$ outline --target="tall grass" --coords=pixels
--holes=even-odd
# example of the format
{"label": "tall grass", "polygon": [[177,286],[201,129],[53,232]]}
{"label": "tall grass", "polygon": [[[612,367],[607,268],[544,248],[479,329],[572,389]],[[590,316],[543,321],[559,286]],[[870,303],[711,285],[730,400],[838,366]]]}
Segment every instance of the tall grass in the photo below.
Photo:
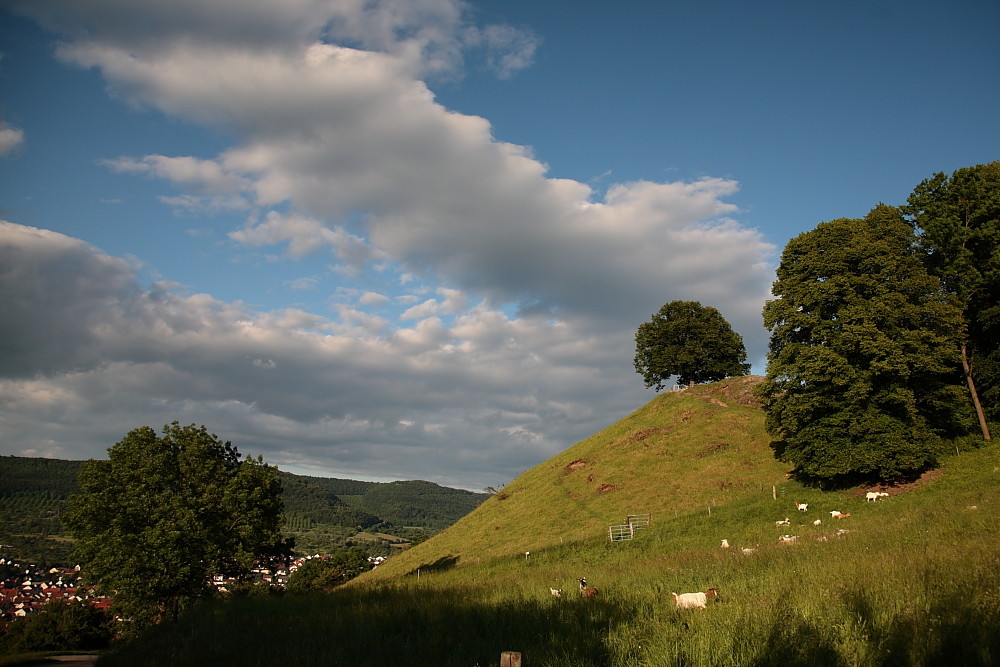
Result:
{"label": "tall grass", "polygon": [[[528,666],[603,667],[696,665],[723,666],[791,666],[1000,665],[1000,503],[999,449],[992,447],[950,460],[939,479],[874,504],[852,493],[823,493],[786,481],[776,502],[759,490],[711,508],[662,517],[633,541],[611,544],[604,535],[481,560],[440,556],[405,575],[337,590],[328,595],[216,601],[194,609],[176,624],[157,626],[141,639],[102,659],[100,665],[452,665],[465,667],[497,665],[502,650],[522,651]],[[722,599],[702,611],[673,609],[669,592],[687,592],[719,587]],[[601,590],[596,599],[584,600],[574,586],[578,577]],[[830,518],[832,508],[851,512],[852,517],[838,522]],[[778,544],[781,533],[800,535],[796,544]],[[796,513],[790,501],[809,502],[810,512]],[[565,589],[561,599],[549,595],[550,586]],[[773,525],[787,515],[792,527]],[[727,538],[734,548],[720,549],[720,539]]]}

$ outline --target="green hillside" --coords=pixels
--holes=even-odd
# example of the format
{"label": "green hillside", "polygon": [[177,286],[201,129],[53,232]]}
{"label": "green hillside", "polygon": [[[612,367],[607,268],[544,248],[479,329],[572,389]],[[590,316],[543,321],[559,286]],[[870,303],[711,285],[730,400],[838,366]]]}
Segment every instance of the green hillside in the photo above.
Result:
{"label": "green hillside", "polygon": [[[528,471],[453,526],[326,595],[217,600],[191,610],[176,624],[164,624],[102,661],[102,665],[301,664],[499,666],[501,651],[521,651],[528,665],[552,667],[665,667],[679,665],[734,667],[852,667],[992,665],[1000,663],[1000,447],[992,444],[942,460],[941,466],[912,483],[886,489],[887,497],[868,503],[865,488],[829,491],[803,487],[773,457],[750,391],[759,378],[736,378],[659,396],[626,418]],[[650,513],[653,522],[628,541],[610,542],[607,528],[634,513]],[[677,610],[670,594],[701,591],[718,587],[720,599],[698,610]],[[583,577],[600,592],[593,598],[581,597],[576,579]]]}
{"label": "green hillside", "polygon": [[771,497],[773,486],[785,484],[788,467],[774,459],[764,427],[764,416],[752,397],[752,389],[761,379],[755,375],[661,394],[627,417],[521,475],[470,514],[429,541],[393,559],[369,577],[382,578],[404,574],[422,564],[446,557],[461,565],[580,540],[606,537],[610,526],[625,523],[628,514],[650,514],[654,524],[691,512],[706,512],[750,495]]}

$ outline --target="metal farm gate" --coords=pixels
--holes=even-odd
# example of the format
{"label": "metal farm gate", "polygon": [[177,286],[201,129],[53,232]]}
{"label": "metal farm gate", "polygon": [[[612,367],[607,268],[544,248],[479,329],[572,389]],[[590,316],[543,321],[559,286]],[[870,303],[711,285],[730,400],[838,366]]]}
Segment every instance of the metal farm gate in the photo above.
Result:
{"label": "metal farm gate", "polygon": [[625,524],[609,526],[609,537],[612,542],[630,540],[634,538],[636,531],[647,528],[651,522],[651,515],[647,513],[645,514],[638,514],[628,515]]}

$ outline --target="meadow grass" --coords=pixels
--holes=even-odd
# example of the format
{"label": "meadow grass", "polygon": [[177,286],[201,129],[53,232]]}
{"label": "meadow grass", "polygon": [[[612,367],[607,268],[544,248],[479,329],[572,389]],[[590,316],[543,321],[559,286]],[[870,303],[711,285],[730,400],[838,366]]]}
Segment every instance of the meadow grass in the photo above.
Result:
{"label": "meadow grass", "polygon": [[[502,650],[521,651],[529,667],[616,667],[692,665],[729,666],[789,666],[990,665],[1000,663],[1000,514],[1000,450],[995,445],[950,459],[936,479],[872,504],[853,491],[823,492],[784,481],[777,500],[760,488],[713,507],[660,516],[633,540],[612,544],[603,533],[581,540],[552,540],[531,550],[483,558],[448,558],[448,552],[426,551],[421,567],[393,577],[371,578],[323,595],[213,601],[193,609],[174,624],[164,624],[102,659],[100,665],[452,665],[465,667],[498,665]],[[720,588],[721,599],[704,610],[676,610],[669,594]],[[575,586],[579,576],[601,591],[596,599],[583,599]],[[778,534],[799,535],[796,544],[778,544]],[[836,508],[853,516],[838,522],[827,513]],[[791,501],[809,502],[809,512],[796,513]],[[561,599],[550,596],[549,587],[564,589]],[[788,515],[792,527],[773,525]],[[724,537],[733,548],[719,548]]]}

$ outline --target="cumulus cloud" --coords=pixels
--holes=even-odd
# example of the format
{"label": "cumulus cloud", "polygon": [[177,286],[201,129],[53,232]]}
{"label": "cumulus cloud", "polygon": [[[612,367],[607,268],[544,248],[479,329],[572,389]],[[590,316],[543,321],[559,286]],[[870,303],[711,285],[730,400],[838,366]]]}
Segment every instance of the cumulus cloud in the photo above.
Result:
{"label": "cumulus cloud", "polygon": [[180,210],[247,210],[246,220],[228,238],[249,247],[280,247],[293,257],[328,252],[338,271],[359,281],[381,276],[336,304],[333,315],[295,309],[259,313],[203,295],[185,295],[164,284],[143,288],[129,265],[73,238],[7,223],[1,230],[0,296],[12,305],[3,322],[2,427],[28,449],[59,454],[70,440],[59,424],[73,423],[97,440],[110,425],[196,420],[278,463],[312,466],[332,473],[425,478],[466,486],[497,484],[620,417],[648,398],[631,368],[634,329],[669,299],[692,299],[717,307],[746,339],[753,359],[764,351],[759,310],[769,291],[774,248],[738,222],[739,210],[725,201],[739,186],[729,179],[614,183],[601,198],[585,183],[551,177],[529,149],[497,139],[487,119],[453,112],[437,102],[426,77],[458,75],[477,51],[500,77],[530,65],[539,40],[526,32],[503,26],[471,26],[456,0],[294,1],[245,3],[228,0],[133,3],[122,0],[34,0],[13,5],[66,38],[59,50],[64,61],[98,69],[114,92],[132,103],[225,131],[233,143],[215,156],[121,156],[105,163],[115,172],[164,180],[179,191],[162,201]]}
{"label": "cumulus cloud", "polygon": [[[415,477],[468,486],[514,475],[599,426],[607,410],[628,410],[637,391],[624,388],[620,399],[601,398],[608,385],[596,382],[610,355],[602,350],[612,340],[585,336],[567,324],[515,320],[482,304],[466,310],[450,325],[433,315],[383,337],[323,332],[337,327],[332,322],[303,311],[255,312],[199,294],[184,296],[163,285],[141,288],[133,270],[125,263],[73,238],[4,221],[0,226],[1,265],[0,296],[10,309],[5,311],[0,352],[0,402],[5,440],[18,443],[17,454],[96,456],[130,429],[146,423],[156,427],[174,419],[208,424],[245,450],[265,453],[270,461],[371,476]],[[441,308],[455,310],[457,294],[443,290]],[[100,449],[72,450],[81,440],[96,439]],[[596,348],[580,355],[587,343]]]}
{"label": "cumulus cloud", "polygon": [[21,129],[13,127],[0,123],[0,156],[6,155],[14,151],[24,143],[24,134]]}

